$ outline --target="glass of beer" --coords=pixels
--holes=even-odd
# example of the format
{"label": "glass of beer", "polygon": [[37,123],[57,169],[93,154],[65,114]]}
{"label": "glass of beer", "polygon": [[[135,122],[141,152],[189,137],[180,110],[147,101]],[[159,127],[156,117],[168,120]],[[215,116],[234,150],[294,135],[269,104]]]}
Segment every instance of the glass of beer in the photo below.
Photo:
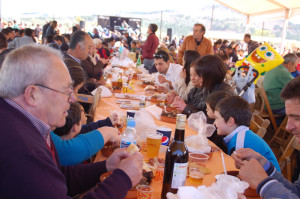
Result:
{"label": "glass of beer", "polygon": [[160,133],[151,133],[147,135],[147,156],[150,158],[154,158],[158,156],[159,151],[163,135]]}
{"label": "glass of beer", "polygon": [[189,156],[189,181],[192,183],[202,184],[204,175],[206,171],[206,167],[207,161],[209,157],[208,155],[204,154],[190,153]]}

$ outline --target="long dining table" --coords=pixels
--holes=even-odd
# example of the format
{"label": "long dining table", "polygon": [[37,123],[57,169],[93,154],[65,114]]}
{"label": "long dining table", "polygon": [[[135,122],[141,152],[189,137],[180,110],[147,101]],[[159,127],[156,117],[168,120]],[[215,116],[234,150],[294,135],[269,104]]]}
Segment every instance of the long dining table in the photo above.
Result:
{"label": "long dining table", "polygon": [[[212,157],[208,161],[206,167],[211,171],[204,176],[202,184],[193,184],[189,182],[188,177],[186,181],[185,186],[194,186],[196,187],[201,185],[210,186],[215,182],[215,176],[224,172],[221,155],[222,151],[218,150],[213,153]],[[124,112],[128,110],[120,108],[120,104],[115,103],[119,100],[113,94],[111,97],[101,98],[101,99],[95,111],[94,120],[104,119],[111,115],[113,110],[118,110]],[[152,198],[157,199],[161,197],[162,182],[158,182],[152,181],[151,185],[153,189],[153,193]],[[234,161],[231,157],[224,153],[224,159],[227,171],[236,170],[235,166]],[[174,135],[176,124],[169,123],[161,121],[153,117],[154,121],[157,126],[163,126],[172,129],[172,133],[171,137],[175,136]],[[137,80],[134,82],[135,88],[134,93],[127,93],[130,94],[136,94],[145,95],[144,89]],[[186,124],[185,137],[196,134],[196,132],[192,130]],[[106,159],[102,154],[100,150],[96,155],[95,162],[102,161]],[[165,158],[165,154],[159,153],[158,157]],[[144,159],[148,159],[147,154],[143,152]],[[209,141],[209,145],[216,147],[216,145]],[[246,197],[249,198],[261,198],[259,197]]]}

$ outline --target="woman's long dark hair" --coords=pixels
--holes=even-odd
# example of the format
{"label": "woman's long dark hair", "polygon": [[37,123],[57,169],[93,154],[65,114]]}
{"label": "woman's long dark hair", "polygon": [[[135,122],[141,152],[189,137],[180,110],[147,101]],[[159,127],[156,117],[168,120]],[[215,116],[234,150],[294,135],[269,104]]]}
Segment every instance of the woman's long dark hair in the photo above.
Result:
{"label": "woman's long dark hair", "polygon": [[210,91],[214,89],[215,86],[222,83],[223,82],[226,75],[227,69],[226,65],[220,57],[213,55],[207,55],[196,61],[195,66],[195,68],[197,75],[203,79],[202,86]]}
{"label": "woman's long dark hair", "polygon": [[185,65],[184,63],[184,68],[186,71],[186,73],[185,84],[188,85],[190,81],[190,67],[194,61],[200,58],[201,56],[198,51],[192,50],[186,50],[184,53],[184,59]]}

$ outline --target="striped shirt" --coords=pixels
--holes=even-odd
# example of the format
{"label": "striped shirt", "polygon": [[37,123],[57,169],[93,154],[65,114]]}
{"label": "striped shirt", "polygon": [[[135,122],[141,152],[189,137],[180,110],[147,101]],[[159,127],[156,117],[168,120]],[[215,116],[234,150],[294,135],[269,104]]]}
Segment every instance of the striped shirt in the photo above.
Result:
{"label": "striped shirt", "polygon": [[49,125],[48,125],[44,122],[37,118],[26,110],[20,106],[15,102],[13,100],[9,99],[5,98],[7,99],[4,99],[6,102],[19,111],[33,123],[33,124],[43,137],[49,147],[51,148],[50,139],[50,132],[51,130]]}

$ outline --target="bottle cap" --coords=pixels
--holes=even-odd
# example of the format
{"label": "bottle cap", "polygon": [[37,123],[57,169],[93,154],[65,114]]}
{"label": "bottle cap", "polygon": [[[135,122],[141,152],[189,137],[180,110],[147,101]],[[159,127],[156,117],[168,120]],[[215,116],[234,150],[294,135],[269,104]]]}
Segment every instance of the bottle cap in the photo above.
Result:
{"label": "bottle cap", "polygon": [[129,119],[127,122],[127,127],[135,127],[136,125],[135,121],[132,119],[127,118]]}

